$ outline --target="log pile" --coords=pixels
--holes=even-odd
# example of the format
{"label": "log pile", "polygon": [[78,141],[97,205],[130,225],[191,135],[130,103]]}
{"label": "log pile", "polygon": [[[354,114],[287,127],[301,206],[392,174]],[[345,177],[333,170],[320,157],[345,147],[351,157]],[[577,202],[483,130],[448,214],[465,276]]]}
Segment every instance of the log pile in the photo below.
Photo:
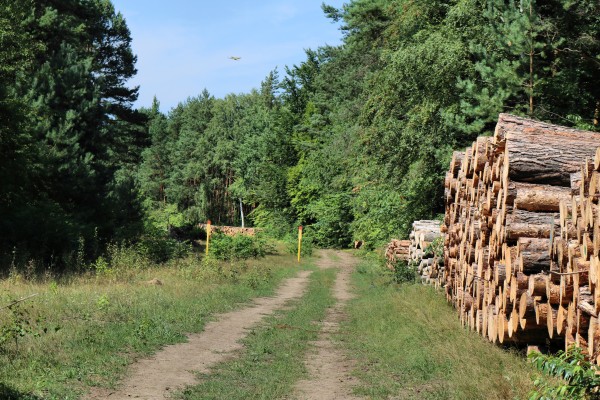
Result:
{"label": "log pile", "polygon": [[385,253],[388,268],[393,271],[395,263],[399,260],[407,262],[421,277],[423,283],[439,285],[443,274],[443,260],[439,259],[434,254],[430,245],[438,238],[442,236],[440,229],[440,222],[433,220],[422,220],[413,222],[412,230],[409,236],[409,240],[402,240],[394,239],[386,246]]}
{"label": "log pile", "polygon": [[440,229],[440,222],[433,220],[421,220],[413,222],[412,230],[409,236],[410,242],[408,258],[409,263],[416,268],[417,273],[419,274],[423,283],[432,284],[437,285],[443,273],[443,269],[442,262],[435,255],[433,251],[430,247],[434,241],[442,235]]}
{"label": "log pile", "polygon": [[446,214],[442,231],[446,233],[444,243],[445,272],[443,276],[447,298],[458,309],[461,322],[493,342],[538,345],[550,342],[568,347],[574,342],[587,350],[591,358],[598,360],[600,337],[598,317],[600,299],[598,250],[600,246],[600,208],[598,204],[600,155],[591,163],[600,142],[600,133],[576,130],[509,115],[501,114],[493,137],[480,137],[464,152],[455,152],[445,179]]}
{"label": "log pile", "polygon": [[[549,309],[553,316],[552,323],[553,333],[565,338],[565,349],[574,344],[580,347],[584,353],[595,363],[600,365],[600,325],[598,320],[600,309],[600,206],[598,202],[600,195],[600,148],[596,148],[594,160],[587,159],[582,162],[581,170],[571,175],[571,187],[572,195],[570,199],[561,201],[559,208],[560,235],[553,238],[551,252],[553,260],[550,272],[546,279],[546,288]],[[550,333],[550,317],[548,324]]]}
{"label": "log pile", "polygon": [[392,239],[388,244],[385,249],[385,257],[387,262],[387,266],[389,270],[394,270],[394,265],[398,260],[403,261],[409,261],[409,251],[411,244],[411,240],[404,240]]}
{"label": "log pile", "polygon": [[[239,234],[249,236],[255,236],[258,229],[256,228],[225,226],[211,225],[211,233],[219,233],[223,234],[227,236],[234,236]],[[197,225],[201,229],[206,231],[209,225],[201,223]]]}

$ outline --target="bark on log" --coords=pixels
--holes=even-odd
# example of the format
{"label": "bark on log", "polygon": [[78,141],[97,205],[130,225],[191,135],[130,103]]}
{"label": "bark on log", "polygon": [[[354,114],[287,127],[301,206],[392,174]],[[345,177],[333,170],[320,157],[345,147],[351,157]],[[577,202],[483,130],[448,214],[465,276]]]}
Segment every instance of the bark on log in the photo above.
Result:
{"label": "bark on log", "polygon": [[600,133],[573,129],[501,113],[496,131],[501,131],[506,141],[506,154],[509,161],[508,168],[508,176],[511,180],[570,187],[570,174],[576,172],[580,169],[581,161],[594,156],[597,148],[600,144]]}
{"label": "bark on log", "polygon": [[561,201],[567,201],[571,199],[571,192],[570,188],[549,185],[518,182],[510,182],[506,188],[506,201],[508,205],[513,205],[516,209],[529,211],[546,212],[559,212],[559,206]]}
{"label": "bark on log", "polygon": [[550,243],[549,239],[521,238],[518,240],[519,258],[519,271],[529,274],[534,273],[538,273],[542,271],[549,271],[551,266],[550,249]]}

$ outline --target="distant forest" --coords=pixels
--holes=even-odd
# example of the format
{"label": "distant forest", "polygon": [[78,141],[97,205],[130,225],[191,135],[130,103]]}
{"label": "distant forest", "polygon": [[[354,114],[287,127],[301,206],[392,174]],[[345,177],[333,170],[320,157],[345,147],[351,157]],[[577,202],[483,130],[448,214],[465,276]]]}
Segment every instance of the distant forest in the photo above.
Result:
{"label": "distant forest", "polygon": [[406,236],[414,219],[433,218],[443,211],[443,177],[453,150],[463,148],[477,136],[491,132],[500,111],[591,130],[600,130],[600,3],[596,0],[453,0],[351,0],[340,9],[323,4],[324,17],[341,26],[342,45],[307,50],[304,62],[271,72],[252,92],[216,98],[206,90],[163,114],[156,99],[150,108],[133,109],[138,90],[127,83],[136,72],[130,32],[124,19],[109,0],[0,0],[0,269],[31,260],[62,268],[100,256],[109,243],[132,243],[149,238],[158,240],[210,219],[216,224],[239,225],[242,206],[247,224],[260,227],[273,236],[286,237],[300,224],[306,226],[306,235],[320,247],[348,247],[353,240],[363,240],[371,249],[394,237]]}

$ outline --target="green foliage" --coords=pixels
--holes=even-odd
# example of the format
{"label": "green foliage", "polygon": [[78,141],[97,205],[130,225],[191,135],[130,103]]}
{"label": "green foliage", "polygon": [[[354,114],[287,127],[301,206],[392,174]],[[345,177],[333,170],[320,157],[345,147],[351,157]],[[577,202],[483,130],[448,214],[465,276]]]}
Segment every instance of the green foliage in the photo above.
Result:
{"label": "green foliage", "polygon": [[572,399],[596,399],[600,398],[600,378],[597,367],[587,360],[579,347],[573,346],[568,352],[560,351],[555,355],[546,355],[536,352],[530,353],[528,357],[538,370],[544,373],[547,377],[541,377],[535,380],[536,390],[530,392],[528,396],[529,400]]}
{"label": "green foliage", "polygon": [[444,239],[441,235],[440,237],[436,238],[424,249],[424,253],[427,255],[431,255],[441,259],[443,258],[444,250]]}
{"label": "green foliage", "polygon": [[273,278],[273,271],[271,267],[255,265],[250,265],[245,269],[244,273],[241,278],[241,282],[245,285],[255,290],[264,289],[269,285]]}
{"label": "green foliage", "polygon": [[288,215],[284,212],[267,208],[261,204],[251,212],[248,216],[256,227],[260,227],[264,231],[266,235],[279,239],[283,239],[293,228],[292,223]]}
{"label": "green foliage", "polygon": [[[305,231],[307,232],[303,232],[302,243],[300,251],[301,251],[301,257],[308,257],[313,254],[315,245],[311,235],[310,230]],[[289,234],[285,237],[285,241],[286,247],[288,253],[293,255],[297,255],[298,251],[298,237],[297,233],[295,234]]]}
{"label": "green foliage", "polygon": [[34,325],[28,310],[19,304],[15,304],[2,311],[8,313],[8,318],[2,318],[2,323],[0,326],[0,352],[7,352],[7,345],[14,344],[15,351],[18,352],[18,344],[20,339],[32,334],[35,332]]}
{"label": "green foliage", "polygon": [[98,310],[103,311],[107,309],[110,305],[110,301],[107,295],[105,294],[103,294],[97,299],[96,304]]}
{"label": "green foliage", "polygon": [[129,28],[109,0],[0,1],[0,157],[0,216],[0,260],[10,260],[16,246],[22,266],[33,258],[37,264],[61,268],[85,266],[102,255],[108,242],[140,241],[142,254],[159,262],[178,255],[177,244],[162,238],[210,219],[220,225],[252,224],[281,239],[299,223],[306,227],[316,246],[348,247],[353,240],[362,240],[371,250],[392,238],[406,236],[413,220],[433,217],[443,211],[442,181],[453,150],[462,148],[479,134],[491,132],[499,112],[527,114],[546,121],[598,130],[600,25],[598,1],[474,0],[440,1],[352,0],[339,9],[323,4],[324,14],[341,27],[342,45],[307,49],[304,62],[270,72],[255,91],[216,98],[206,90],[164,114],[156,98],[148,109],[132,110],[138,89],[126,85],[136,72]]}
{"label": "green foliage", "polygon": [[[597,18],[583,13],[598,8],[592,3],[537,4],[533,1],[491,1],[424,2],[353,0],[340,9],[323,5],[324,14],[341,25],[344,36],[342,46],[306,50],[306,58],[301,64],[286,67],[282,79],[276,70],[267,75],[259,90],[215,100],[206,92],[181,104],[166,117],[151,109],[152,146],[148,149],[138,177],[153,210],[160,210],[166,196],[187,225],[211,218],[216,223],[236,225],[240,223],[240,207],[251,222],[277,237],[284,237],[296,223],[306,226],[316,244],[326,247],[348,247],[353,240],[363,240],[368,248],[375,248],[395,236],[406,236],[415,219],[430,218],[443,211],[442,182],[452,152],[492,128],[499,112],[530,113],[530,99],[534,99],[535,115],[548,119],[584,126],[595,110],[596,88],[587,87],[588,77],[598,73],[587,61],[577,60],[564,48],[567,36],[576,40],[580,54],[597,54],[598,41],[584,39],[597,29]],[[587,28],[572,25],[578,17],[590,22]],[[571,107],[555,93],[569,93]],[[582,97],[570,88],[575,86],[585,86]],[[579,117],[585,108],[588,118]]]}
{"label": "green foliage", "polygon": [[163,263],[169,260],[185,257],[187,255],[191,252],[191,244],[184,242],[161,235],[143,235],[134,247],[136,252],[154,263]]}
{"label": "green foliage", "polygon": [[272,267],[268,266],[263,263],[250,263],[246,260],[241,259],[219,260],[214,257],[204,257],[199,264],[196,262],[192,265],[185,266],[181,271],[183,277],[201,282],[227,283],[242,284],[254,290],[263,289],[268,286],[274,277]]}
{"label": "green foliage", "polygon": [[150,265],[150,260],[142,254],[136,250],[134,246],[131,246],[123,241],[121,244],[112,243],[107,246],[107,257],[108,263],[112,269],[119,270],[130,270],[128,269],[140,270],[147,269]]}
{"label": "green foliage", "polygon": [[[33,305],[22,303],[3,296],[3,301],[10,301],[9,305],[2,307],[0,318],[0,354],[5,354],[12,358],[20,356],[19,342],[29,337],[36,338],[43,334],[48,332],[48,327],[44,318],[38,315]],[[56,332],[60,330],[60,326],[56,325],[52,331]]]}
{"label": "green foliage", "polygon": [[400,284],[409,283],[413,283],[417,282],[418,277],[415,266],[405,261],[397,260],[393,264],[393,279],[395,283]]}
{"label": "green foliage", "polygon": [[261,258],[274,252],[274,245],[267,239],[260,235],[251,236],[247,235],[239,234],[233,236],[229,236],[222,234],[216,233],[211,235],[209,252],[211,257],[220,260],[244,260],[252,258]]}
{"label": "green foliage", "polygon": [[307,227],[307,231],[312,240],[324,247],[344,248],[349,246],[351,240],[350,233],[350,223],[352,218],[350,212],[349,195],[345,193],[340,193],[320,197],[318,201],[311,203],[308,211],[316,222]]}
{"label": "green foliage", "polygon": [[402,204],[402,196],[395,186],[384,183],[374,182],[370,184],[368,183],[363,186],[357,186],[355,195],[352,202],[354,218],[352,225],[352,232],[355,240],[362,240],[367,248],[373,249],[388,241],[390,237],[398,236],[400,229],[398,225],[397,216],[400,215]]}
{"label": "green foliage", "polygon": [[151,266],[158,263],[163,263],[169,260],[185,257],[190,253],[190,249],[187,244],[164,237],[143,237],[140,241],[133,245],[126,242],[108,244],[104,255],[97,258],[94,262],[89,265],[90,269],[94,271],[99,279],[107,279],[110,281],[126,281],[132,278],[136,273],[147,269]]}
{"label": "green foliage", "polygon": [[[0,249],[17,247],[46,263],[51,256],[57,269],[71,267],[59,262],[68,259],[68,253],[77,252],[77,266],[81,265],[80,238],[85,239],[84,257],[86,261],[98,257],[99,243],[130,238],[137,234],[141,215],[130,171],[138,161],[141,148],[145,143],[141,116],[131,108],[137,96],[137,88],[130,89],[125,84],[135,73],[130,34],[122,15],[116,12],[110,1],[44,1],[1,2],[2,38],[0,108],[3,120],[0,135],[0,150],[3,159],[12,160],[0,166],[0,175],[8,192],[0,195],[0,211],[11,218],[4,218],[0,226],[4,234],[0,240]],[[4,166],[9,168],[13,177],[4,181]],[[8,151],[17,157],[7,156],[3,151]]]}

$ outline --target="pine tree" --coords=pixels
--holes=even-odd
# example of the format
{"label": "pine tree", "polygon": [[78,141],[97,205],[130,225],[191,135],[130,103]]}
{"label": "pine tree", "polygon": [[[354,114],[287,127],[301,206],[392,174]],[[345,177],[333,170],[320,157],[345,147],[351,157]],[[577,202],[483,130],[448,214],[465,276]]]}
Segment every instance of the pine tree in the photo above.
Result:
{"label": "pine tree", "polygon": [[118,239],[115,235],[131,235],[133,230],[124,227],[139,218],[139,207],[130,201],[136,197],[132,171],[134,165],[139,162],[141,150],[147,142],[142,126],[143,118],[131,108],[137,94],[137,88],[127,89],[126,82],[135,72],[135,58],[131,52],[129,32],[121,15],[116,12],[109,0],[37,0],[22,20],[23,27],[35,41],[44,44],[44,53],[38,53],[31,73],[18,78],[18,92],[31,106],[31,113],[27,123],[31,141],[40,147],[39,173],[35,181],[35,198],[52,210],[46,224],[41,224],[37,236],[48,238],[49,244],[40,252],[57,253],[74,248],[82,237],[88,244],[93,238]]}

